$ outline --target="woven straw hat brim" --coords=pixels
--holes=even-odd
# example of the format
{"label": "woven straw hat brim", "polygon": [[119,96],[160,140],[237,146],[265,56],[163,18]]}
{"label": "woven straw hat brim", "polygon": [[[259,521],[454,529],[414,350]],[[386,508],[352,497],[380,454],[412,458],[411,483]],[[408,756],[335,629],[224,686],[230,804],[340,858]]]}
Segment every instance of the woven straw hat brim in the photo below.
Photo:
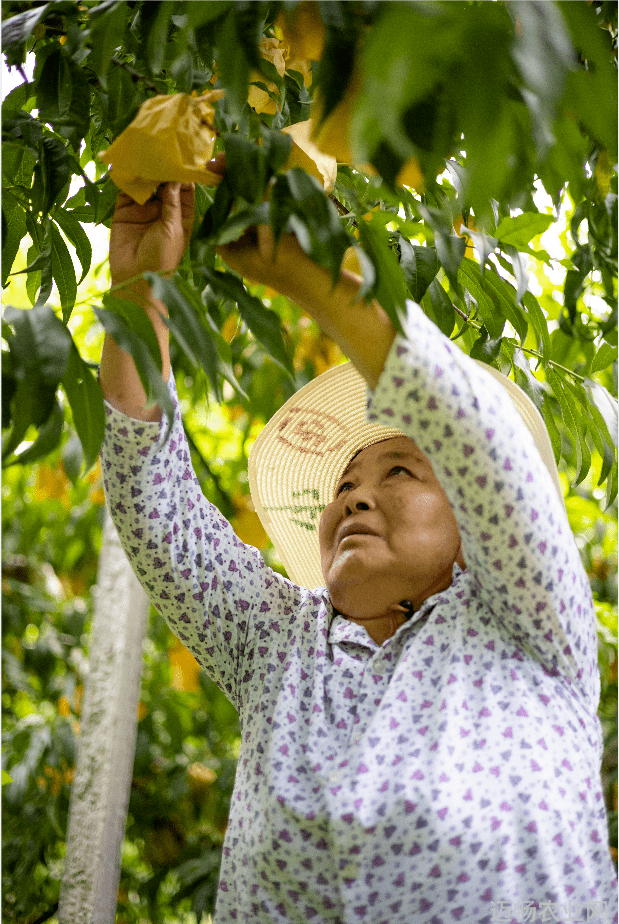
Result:
{"label": "woven straw hat brim", "polygon": [[[255,441],[249,457],[249,480],[253,504],[262,524],[293,583],[311,589],[324,586],[318,538],[318,524],[322,510],[333,498],[337,483],[345,467],[357,451],[379,441],[403,435],[398,429],[366,423],[366,382],[350,362],[327,371],[302,388],[273,416]],[[515,408],[531,433],[561,497],[561,487],[549,437],[543,419],[530,399],[518,386],[495,369],[479,363],[505,387]]]}

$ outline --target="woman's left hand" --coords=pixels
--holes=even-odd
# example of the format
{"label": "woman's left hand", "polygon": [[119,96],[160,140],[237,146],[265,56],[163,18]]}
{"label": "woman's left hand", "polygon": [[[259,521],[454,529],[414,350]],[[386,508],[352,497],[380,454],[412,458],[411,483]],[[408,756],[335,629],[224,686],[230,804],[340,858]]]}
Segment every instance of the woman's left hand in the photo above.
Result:
{"label": "woman's left hand", "polygon": [[237,241],[218,247],[217,252],[228,265],[232,269],[243,277],[255,283],[267,285],[283,294],[289,294],[291,282],[302,274],[310,285],[312,274],[319,271],[318,266],[304,253],[293,234],[283,234],[276,247],[271,228],[267,225],[257,225],[247,230]]}

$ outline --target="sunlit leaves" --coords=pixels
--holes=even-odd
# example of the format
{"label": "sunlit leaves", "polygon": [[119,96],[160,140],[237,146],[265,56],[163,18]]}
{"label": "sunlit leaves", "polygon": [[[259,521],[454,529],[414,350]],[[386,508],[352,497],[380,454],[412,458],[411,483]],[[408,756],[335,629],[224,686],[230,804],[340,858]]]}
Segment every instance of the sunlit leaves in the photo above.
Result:
{"label": "sunlit leaves", "polygon": [[554,216],[542,213],[532,213],[526,212],[519,215],[502,219],[492,235],[504,245],[510,245],[520,250],[526,250],[529,243],[532,239],[546,231],[554,221]]}
{"label": "sunlit leaves", "polygon": [[73,422],[81,443],[87,470],[96,462],[104,435],[105,417],[102,392],[98,381],[73,344],[68,360],[62,383],[71,407]]}

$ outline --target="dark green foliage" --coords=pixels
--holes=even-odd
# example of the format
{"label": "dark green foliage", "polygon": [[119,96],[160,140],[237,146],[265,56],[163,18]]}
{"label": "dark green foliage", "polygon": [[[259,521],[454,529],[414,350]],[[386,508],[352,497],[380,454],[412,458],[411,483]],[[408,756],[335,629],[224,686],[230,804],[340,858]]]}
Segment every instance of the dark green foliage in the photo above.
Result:
{"label": "dark green foliage", "polygon": [[[616,25],[585,3],[530,2],[516,4],[322,3],[326,50],[310,91],[320,93],[326,118],[345,94],[356,67],[364,86],[349,130],[360,159],[374,162],[387,183],[358,184],[352,171],[343,169],[335,193],[342,218],[316,182],[297,169],[282,173],[291,141],[278,130],[293,119],[295,82],[281,77],[259,53],[258,43],[285,3],[107,3],[5,4],[5,52],[11,65],[20,66],[31,47],[37,56],[33,79],[14,90],[4,102],[3,270],[5,281],[25,233],[31,234],[27,290],[37,307],[46,304],[54,284],[65,324],[71,316],[78,285],[68,244],[74,249],[84,277],[92,262],[88,223],[109,223],[114,196],[113,183],[87,179],[82,168],[127,125],[142,101],[154,93],[203,88],[215,71],[227,91],[216,116],[230,171],[200,215],[200,237],[208,243],[233,241],[258,221],[270,220],[277,236],[292,229],[308,253],[337,276],[345,249],[359,236],[364,252],[365,293],[379,297],[396,325],[407,295],[419,299],[445,332],[454,333],[456,314],[467,317],[469,349],[482,336],[474,352],[506,368],[513,364],[513,344],[540,355],[556,400],[545,403],[546,412],[567,415],[562,389],[581,382],[596,354],[598,375],[612,364],[612,354],[599,348],[616,344],[615,288],[616,268],[616,71],[612,44]],[[556,218],[538,211],[532,199],[536,175],[557,203],[566,188],[573,201],[572,233],[575,246],[565,279],[560,330],[589,360],[578,368],[565,361],[566,341],[549,338],[548,320],[530,292],[524,255],[551,260],[531,244]],[[587,401],[579,421],[569,416],[559,424],[577,445],[583,476],[590,453],[586,433],[596,443],[596,425]],[[248,81],[277,85],[280,109],[259,119],[245,104]],[[124,340],[136,354],[150,396],[164,398],[153,353],[137,344],[142,333],[125,331]],[[215,398],[230,372],[225,354],[203,347],[191,362],[203,364]],[[417,197],[395,185],[399,168],[415,156],[426,176],[426,194]],[[283,362],[276,315],[264,314],[260,342]],[[200,314],[200,275],[186,268],[184,301]],[[606,315],[583,313],[583,298],[601,287],[609,308]],[[26,375],[14,355],[4,378],[14,401],[21,395],[16,383]],[[395,236],[379,219],[369,223],[361,217],[376,205],[399,220]],[[482,261],[462,274],[467,235]],[[454,235],[454,217],[472,214],[476,217],[464,236]],[[90,388],[83,407],[87,418],[97,419],[98,394]],[[33,425],[43,426],[56,405],[46,398]],[[277,178],[267,216],[261,199],[273,175]],[[613,462],[605,475],[612,501],[617,472]],[[125,323],[116,315],[98,313],[108,328]],[[72,177],[82,177],[82,190],[67,200]],[[454,183],[433,176],[444,168],[446,157]],[[213,296],[229,302],[231,282]],[[517,341],[504,336],[506,322],[515,330]],[[406,226],[397,218],[398,206],[408,214]],[[486,347],[485,335],[501,349]]]}

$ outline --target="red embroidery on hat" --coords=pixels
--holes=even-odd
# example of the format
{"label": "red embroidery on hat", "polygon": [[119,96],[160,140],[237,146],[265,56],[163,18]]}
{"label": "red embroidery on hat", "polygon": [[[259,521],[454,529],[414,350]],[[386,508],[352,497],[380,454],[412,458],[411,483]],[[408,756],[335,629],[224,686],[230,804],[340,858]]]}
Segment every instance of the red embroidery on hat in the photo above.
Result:
{"label": "red embroidery on hat", "polygon": [[348,440],[346,427],[336,418],[323,412],[292,406],[278,427],[277,439],[294,449],[301,452],[314,454],[321,457],[328,453],[338,451]]}

